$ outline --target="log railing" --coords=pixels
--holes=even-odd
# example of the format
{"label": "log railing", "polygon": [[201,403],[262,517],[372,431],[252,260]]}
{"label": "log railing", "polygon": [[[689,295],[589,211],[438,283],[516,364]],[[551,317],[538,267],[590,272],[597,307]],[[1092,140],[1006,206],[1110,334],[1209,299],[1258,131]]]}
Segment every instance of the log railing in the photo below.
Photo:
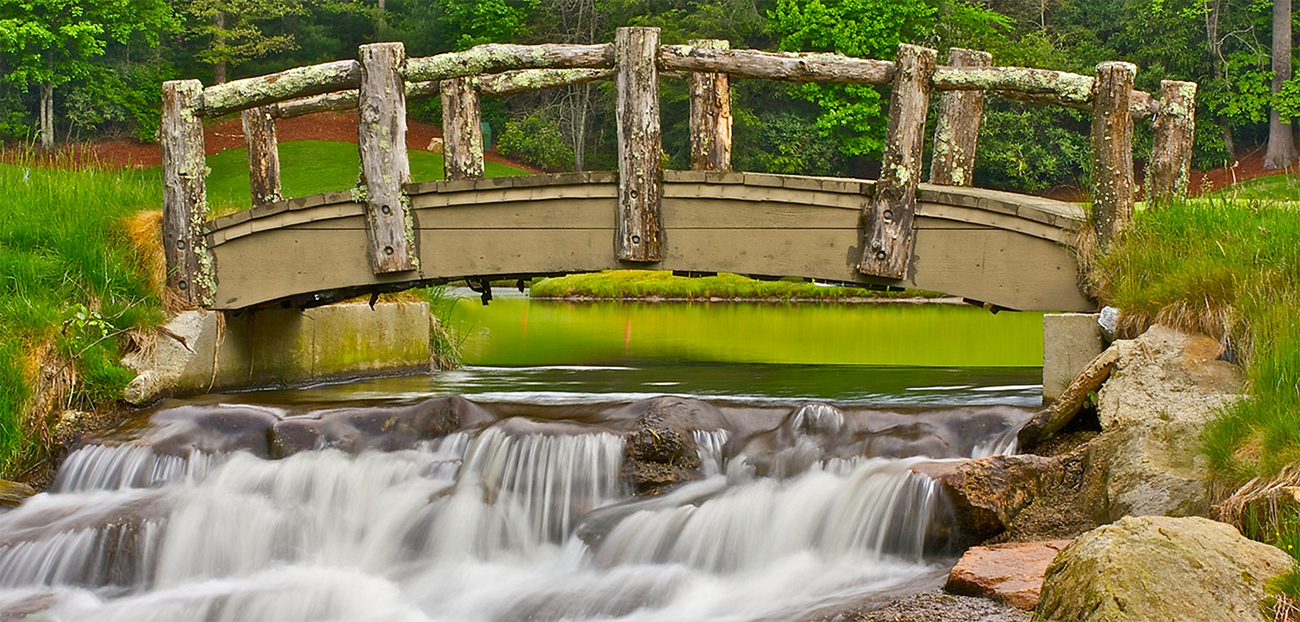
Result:
{"label": "log railing", "polygon": [[690,158],[692,170],[729,170],[731,157],[730,79],[749,79],[891,85],[889,119],[881,173],[871,197],[864,197],[860,273],[890,282],[905,278],[912,245],[927,113],[932,90],[941,94],[929,181],[941,185],[970,185],[985,94],[1092,111],[1093,229],[1103,245],[1126,225],[1137,189],[1132,166],[1133,120],[1152,118],[1155,144],[1147,167],[1147,200],[1162,201],[1184,193],[1188,184],[1196,83],[1164,81],[1158,97],[1132,89],[1136,67],[1127,63],[1101,63],[1094,77],[1034,68],[996,67],[988,53],[954,48],[942,67],[934,49],[902,44],[896,61],[854,58],[832,53],[783,53],[730,49],[726,41],[706,40],[684,45],[660,45],[657,28],[618,28],[615,43],[590,45],[490,45],[422,58],[406,58],[402,43],[364,44],[357,60],[336,61],[204,88],[196,79],[164,83],[162,138],[164,169],[164,236],[171,294],[192,306],[210,306],[214,272],[205,234],[206,209],[201,118],[241,112],[246,136],[254,206],[281,200],[274,120],[319,112],[358,109],[362,184],[354,194],[364,203],[372,268],[377,275],[418,270],[411,216],[403,185],[410,180],[405,142],[407,99],[442,97],[446,179],[474,179],[484,176],[480,99],[614,78],[617,83],[619,226],[614,248],[619,260],[650,264],[662,260],[662,144],[657,86],[661,77],[686,77],[690,84]]}

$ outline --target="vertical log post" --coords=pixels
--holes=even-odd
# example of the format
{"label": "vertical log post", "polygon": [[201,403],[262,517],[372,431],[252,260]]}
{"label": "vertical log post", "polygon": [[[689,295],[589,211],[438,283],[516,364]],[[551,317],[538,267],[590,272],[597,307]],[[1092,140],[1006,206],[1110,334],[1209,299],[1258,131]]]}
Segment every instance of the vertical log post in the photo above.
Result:
{"label": "vertical log post", "polygon": [[409,271],[416,268],[413,228],[402,186],[409,181],[409,163],[406,148],[406,110],[404,84],[399,70],[405,59],[404,45],[400,43],[379,43],[360,46],[359,52],[362,75],[358,104],[359,114],[358,144],[360,152],[362,180],[366,197],[366,220],[369,242],[369,255],[374,274]]}
{"label": "vertical log post", "polygon": [[480,179],[484,177],[484,149],[482,132],[479,81],[478,77],[463,77],[440,81],[440,87],[443,122],[445,180]]}
{"label": "vertical log post", "polygon": [[[692,170],[730,171],[731,166],[732,116],[728,73],[692,72],[689,76],[691,150],[690,166]],[[690,45],[698,48],[724,50],[730,47],[728,40],[691,40]]]}
{"label": "vertical log post", "polygon": [[1148,205],[1158,205],[1184,195],[1188,188],[1190,176],[1190,163],[1194,132],[1195,99],[1197,84],[1193,82],[1172,81],[1166,80],[1161,83],[1160,107],[1153,121],[1154,139],[1151,158],[1147,168],[1147,181],[1146,198]]}
{"label": "vertical log post", "polygon": [[898,48],[897,69],[891,91],[886,141],[882,162],[882,169],[871,199],[864,210],[863,253],[857,270],[868,275],[897,280],[905,277],[913,243],[917,188],[921,175],[922,153],[932,76],[936,68],[937,50],[902,43]]}
{"label": "vertical log post", "polygon": [[198,80],[177,80],[163,83],[162,118],[160,131],[164,182],[163,241],[167,272],[166,287],[170,298],[189,308],[211,306],[214,288],[212,257],[208,251],[205,229],[206,213],[204,139],[202,121],[194,114],[201,105],[203,86]]}
{"label": "vertical log post", "polygon": [[[952,186],[971,186],[979,132],[984,107],[985,91],[945,91],[941,97],[935,133],[929,182],[934,184]],[[949,65],[953,67],[992,67],[992,55],[986,52],[953,47],[949,52]]]}
{"label": "vertical log post", "polygon": [[662,216],[660,210],[662,191],[662,152],[657,62],[660,43],[660,29],[644,27],[621,27],[616,30],[615,45],[617,80],[617,133],[619,153],[619,222],[616,243],[616,255],[619,260],[650,263],[662,261]]}
{"label": "vertical log post", "polygon": [[242,110],[241,115],[242,125],[246,143],[252,201],[254,207],[270,204],[282,200],[277,134],[275,120],[271,114],[269,106]]}
{"label": "vertical log post", "polygon": [[1132,214],[1134,201],[1134,179],[1132,157],[1133,122],[1129,110],[1129,101],[1137,67],[1129,62],[1101,62],[1097,67],[1093,91],[1094,101],[1091,138],[1091,170],[1093,186],[1092,220],[1099,246],[1104,249],[1113,238],[1123,230]]}

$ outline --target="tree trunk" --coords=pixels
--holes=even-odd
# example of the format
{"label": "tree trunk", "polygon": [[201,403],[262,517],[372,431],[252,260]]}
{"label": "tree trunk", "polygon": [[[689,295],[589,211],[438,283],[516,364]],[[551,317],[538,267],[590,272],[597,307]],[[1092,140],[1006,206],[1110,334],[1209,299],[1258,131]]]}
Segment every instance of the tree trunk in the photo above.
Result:
{"label": "tree trunk", "polygon": [[[213,47],[219,49],[224,47],[226,39],[223,33],[225,26],[225,17],[223,12],[219,11],[215,14],[213,21],[214,26],[217,30],[217,34],[214,36]],[[214,64],[214,84],[221,84],[227,82],[227,62],[223,59]]]}
{"label": "tree trunk", "polygon": [[1103,62],[1097,66],[1091,138],[1092,216],[1098,244],[1103,250],[1125,228],[1133,213],[1134,191],[1132,152],[1133,121],[1129,109],[1129,98],[1137,69],[1133,64],[1122,62]]}
{"label": "tree trunk", "polygon": [[[1292,29],[1291,0],[1273,0],[1272,51],[1272,67],[1274,74],[1272,81],[1272,93],[1277,94],[1292,75]],[[1289,167],[1297,158],[1297,150],[1290,120],[1282,118],[1275,105],[1270,114],[1269,137],[1264,162],[1264,169],[1277,169]]]}
{"label": "tree trunk", "polygon": [[857,269],[860,273],[895,280],[906,279],[913,248],[917,190],[921,175],[924,137],[931,90],[931,80],[936,68],[937,50],[902,43],[898,53],[898,67],[891,90],[885,149],[882,157],[881,172],[870,201],[865,205],[862,253]]}
{"label": "tree trunk", "polygon": [[360,46],[359,50],[362,72],[358,106],[359,114],[358,142],[366,200],[365,210],[369,243],[369,254],[374,275],[415,270],[417,266],[413,221],[408,216],[409,206],[402,187],[411,179],[406,144],[407,127],[405,90],[400,68],[405,57],[404,45],[400,43],[380,43]]}
{"label": "tree trunk", "polygon": [[48,150],[53,148],[54,142],[53,84],[48,82],[40,84],[40,101],[39,106],[40,138],[42,148]]}
{"label": "tree trunk", "polygon": [[659,92],[659,79],[655,56],[660,47],[660,30],[656,28],[621,27],[616,30],[615,44],[618,68],[617,83],[616,122],[619,152],[619,217],[616,255],[619,260],[650,263],[661,261],[663,256],[663,228],[661,211],[662,185],[662,152]]}

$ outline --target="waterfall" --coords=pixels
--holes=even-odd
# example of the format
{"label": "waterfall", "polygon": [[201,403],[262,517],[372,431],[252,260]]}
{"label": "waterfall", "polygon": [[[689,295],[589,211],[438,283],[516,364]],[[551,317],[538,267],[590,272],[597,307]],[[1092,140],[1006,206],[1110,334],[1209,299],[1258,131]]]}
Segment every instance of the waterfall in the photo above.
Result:
{"label": "waterfall", "polygon": [[[37,614],[57,619],[103,621],[481,620],[508,621],[610,620],[639,621],[792,619],[829,604],[854,602],[893,590],[922,590],[939,582],[952,515],[937,483],[910,470],[922,457],[892,458],[853,454],[860,414],[809,403],[756,426],[692,431],[700,463],[693,480],[651,497],[634,497],[625,478],[625,448],[618,422],[574,415],[572,419],[506,417],[398,450],[347,452],[323,447],[272,460],[247,451],[174,455],[146,446],[127,444],[86,445],[67,456],[50,491],[0,514],[0,619]],[[1015,435],[995,425],[962,443],[977,453],[1010,451]]]}

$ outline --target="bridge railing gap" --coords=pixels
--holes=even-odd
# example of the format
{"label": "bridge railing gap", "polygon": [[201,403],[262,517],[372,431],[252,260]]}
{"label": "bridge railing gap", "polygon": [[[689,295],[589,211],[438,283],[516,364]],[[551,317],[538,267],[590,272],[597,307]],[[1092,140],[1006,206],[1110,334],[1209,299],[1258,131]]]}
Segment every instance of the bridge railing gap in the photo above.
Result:
{"label": "bridge railing gap", "polygon": [[168,298],[184,306],[212,306],[215,271],[205,235],[206,207],[201,119],[241,111],[249,153],[250,185],[254,207],[282,201],[274,120],[325,111],[359,110],[359,146],[364,187],[353,195],[365,205],[369,257],[375,274],[412,272],[418,268],[413,221],[404,187],[410,176],[406,148],[406,99],[439,96],[443,99],[446,179],[481,179],[484,168],[480,99],[615,78],[618,92],[619,196],[615,256],[624,262],[653,263],[663,260],[662,151],[658,94],[659,77],[687,78],[691,97],[691,169],[724,172],[731,169],[730,81],[744,78],[879,85],[892,84],[882,174],[863,206],[859,273],[891,281],[906,280],[914,241],[914,224],[928,101],[932,90],[942,92],[929,179],[933,184],[971,186],[985,94],[1092,111],[1093,229],[1103,245],[1123,228],[1138,192],[1132,169],[1132,126],[1135,119],[1153,118],[1154,144],[1146,176],[1147,198],[1156,204],[1185,193],[1189,178],[1196,84],[1165,80],[1158,98],[1132,88],[1135,69],[1127,63],[1101,63],[1094,77],[1036,68],[996,67],[986,52],[950,49],[948,66],[936,66],[937,51],[903,44],[895,61],[853,58],[833,53],[794,53],[734,50],[722,40],[693,41],[688,45],[660,45],[658,28],[619,28],[613,44],[488,45],[422,58],[406,58],[401,43],[362,45],[358,59],[325,63],[207,87],[194,80],[165,82],[162,139],[164,167],[164,235],[168,267]]}

